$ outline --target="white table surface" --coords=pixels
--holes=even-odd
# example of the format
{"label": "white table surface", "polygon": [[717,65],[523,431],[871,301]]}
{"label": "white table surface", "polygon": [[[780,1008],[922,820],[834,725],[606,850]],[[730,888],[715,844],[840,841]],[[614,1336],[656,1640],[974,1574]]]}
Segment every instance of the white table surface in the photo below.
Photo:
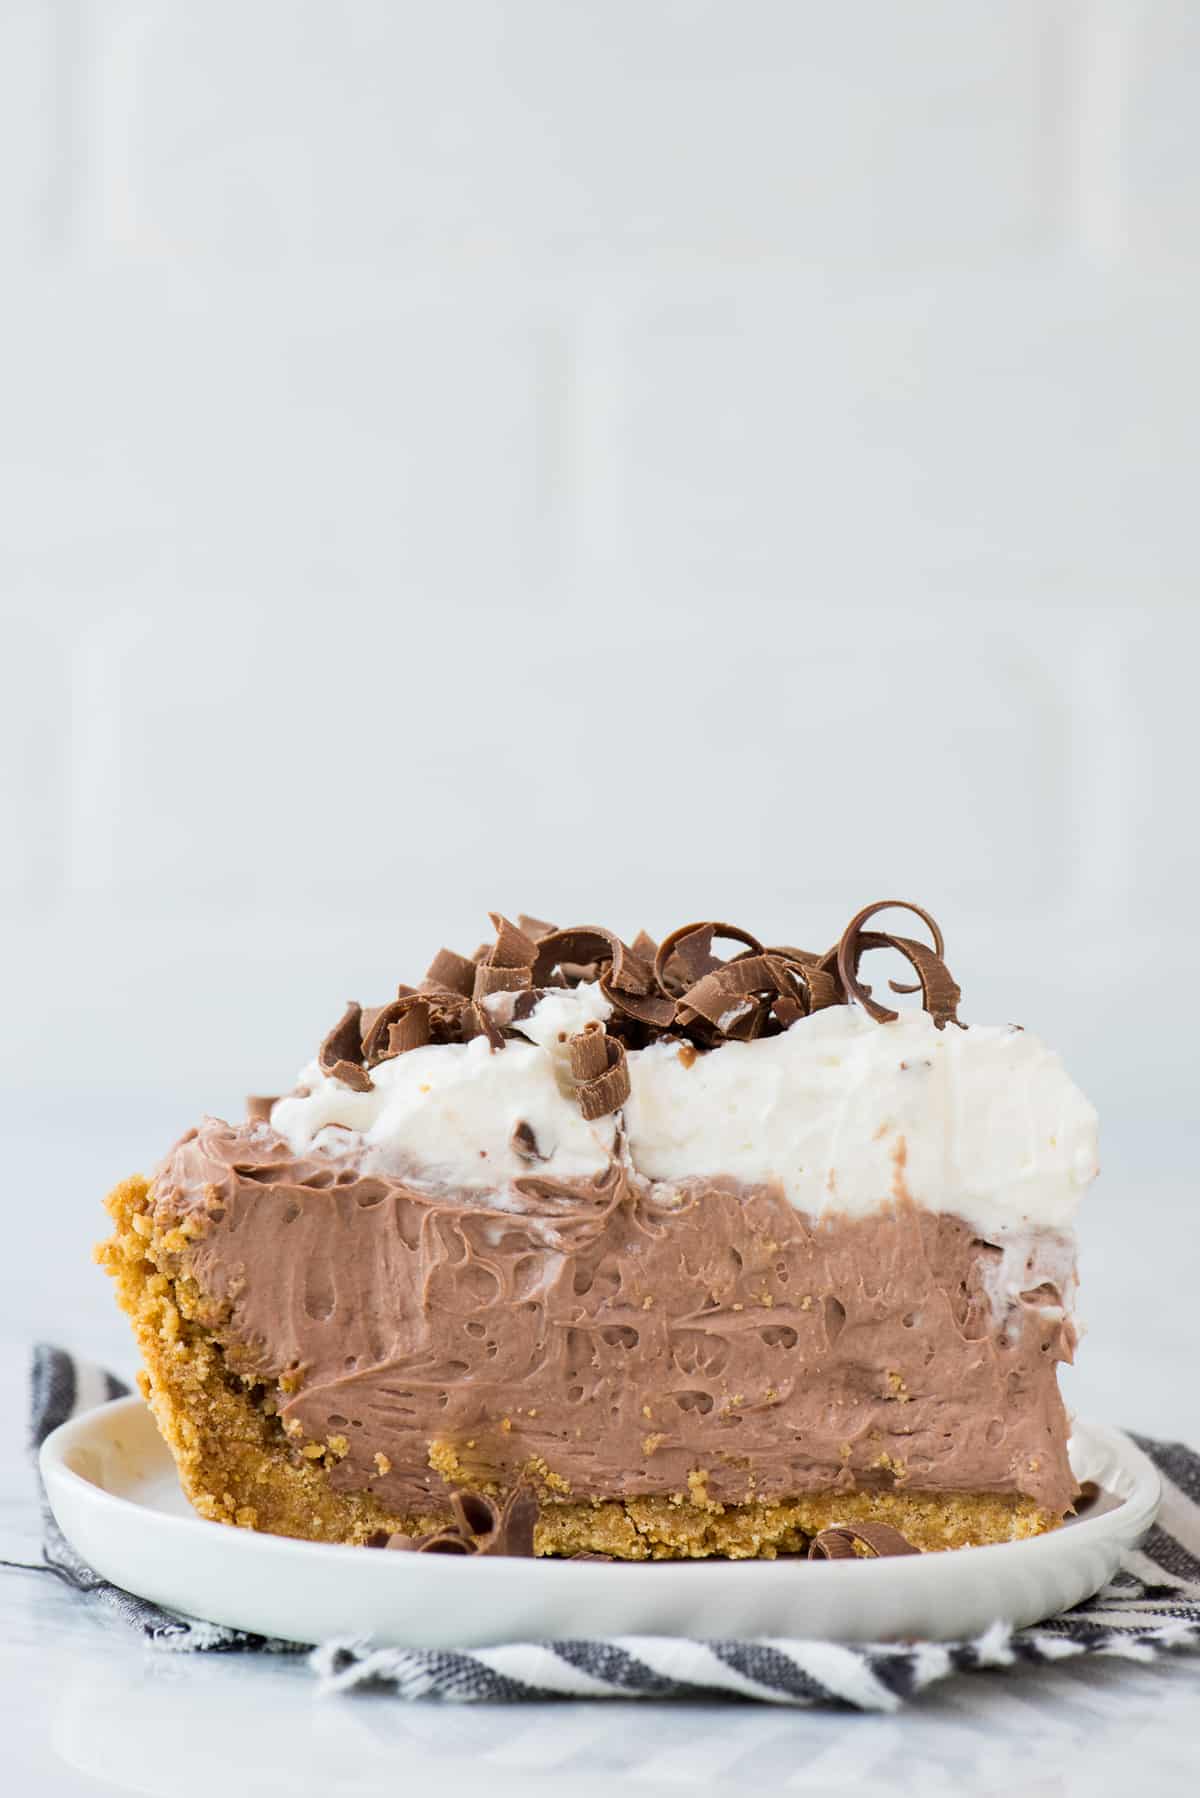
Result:
{"label": "white table surface", "polygon": [[[5,1744],[0,1785],[22,1798],[104,1791],[220,1798],[225,1794],[403,1794],[471,1788],[494,1797],[604,1793],[760,1789],[807,1793],[998,1794],[1051,1798],[1144,1791],[1148,1798],[1193,1798],[1200,1785],[1200,1653],[1145,1666],[1119,1661],[953,1678],[894,1716],[873,1716],[749,1706],[580,1703],[503,1707],[408,1705],[371,1693],[320,1699],[302,1657],[169,1656],[81,1609],[73,1595],[43,1573],[0,1569],[0,1702]],[[102,1276],[87,1263],[88,1245],[102,1230],[97,1198],[118,1175],[149,1163],[185,1117],[161,1102],[99,1105],[82,1097],[71,1109],[22,1100],[3,1119],[15,1226],[8,1234],[0,1393],[0,1556],[36,1561],[38,1534],[31,1477],[17,1446],[24,1435],[24,1360],[30,1339],[45,1335],[129,1373],[133,1356]],[[1193,1295],[1200,1290],[1200,1206],[1183,1131],[1133,1120],[1106,1135],[1104,1178],[1087,1203],[1083,1260],[1084,1312],[1091,1328],[1066,1388],[1079,1413],[1200,1443],[1200,1332]],[[44,1260],[56,1284],[12,1275]],[[54,1185],[45,1188],[45,1142],[54,1141]]]}

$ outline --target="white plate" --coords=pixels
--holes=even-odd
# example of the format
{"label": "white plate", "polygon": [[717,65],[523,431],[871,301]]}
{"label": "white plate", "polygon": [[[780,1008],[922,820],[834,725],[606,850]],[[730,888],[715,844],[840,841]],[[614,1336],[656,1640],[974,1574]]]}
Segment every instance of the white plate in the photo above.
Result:
{"label": "white plate", "polygon": [[139,1398],[124,1398],[100,1407],[53,1431],[41,1450],[42,1472],[54,1517],[79,1554],[109,1580],[162,1606],[200,1618],[300,1642],[368,1636],[385,1645],[461,1649],[515,1640],[642,1634],[718,1637],[793,1637],[845,1642],[956,1638],[976,1635],[997,1619],[1023,1627],[1083,1599],[1101,1586],[1155,1518],[1162,1488],[1154,1467],[1128,1439],[1113,1430],[1076,1423],[1070,1454],[1077,1478],[1097,1481],[1103,1495],[1084,1516],[1033,1540],[917,1557],[843,1561],[599,1563],[410,1555],[296,1541],[210,1523],[192,1514],[151,1415]]}

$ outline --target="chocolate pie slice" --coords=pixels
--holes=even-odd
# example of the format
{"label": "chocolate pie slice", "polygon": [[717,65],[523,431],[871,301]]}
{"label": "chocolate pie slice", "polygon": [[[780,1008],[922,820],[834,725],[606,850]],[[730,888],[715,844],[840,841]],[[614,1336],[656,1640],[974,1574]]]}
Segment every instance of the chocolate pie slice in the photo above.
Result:
{"label": "chocolate pie slice", "polygon": [[[350,1004],[288,1096],[252,1101],[242,1124],[206,1118],[172,1149],[150,1180],[128,1179],[107,1200],[116,1230],[99,1250],[145,1359],[142,1384],[196,1511],[210,1519],[300,1538],[360,1544],[503,1544],[515,1493],[536,1553],[629,1559],[800,1554],[824,1531],[890,1528],[922,1551],[1009,1540],[1055,1528],[1076,1498],[1056,1369],[1074,1350],[1074,1210],[1096,1167],[1096,1114],[1049,1050],[1019,1026],[962,1025],[938,927],[922,909],[891,900],[861,911],[826,954],[768,943],[723,922],[686,924],[661,941],[493,915],[494,938],[469,957],[440,950],[423,981],[371,1010]],[[913,969],[892,988],[921,1002],[893,1009],[860,978],[862,957],[888,948]],[[885,927],[876,914],[898,906],[913,914],[912,936]],[[492,1520],[480,1537],[462,1519]]]}

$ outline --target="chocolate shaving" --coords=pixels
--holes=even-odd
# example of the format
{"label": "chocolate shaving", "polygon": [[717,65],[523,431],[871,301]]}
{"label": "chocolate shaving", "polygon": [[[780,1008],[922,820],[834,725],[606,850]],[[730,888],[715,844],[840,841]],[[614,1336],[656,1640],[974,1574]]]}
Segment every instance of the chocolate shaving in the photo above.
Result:
{"label": "chocolate shaving", "polygon": [[[917,974],[923,1004],[939,1030],[949,1022],[961,1025],[956,1015],[961,993],[941,958],[944,948],[941,931],[929,913],[911,902],[885,899],[863,909],[851,920],[837,946],[837,968],[846,994],[858,1001],[876,1022],[896,1021],[899,1014],[871,997],[871,989],[857,978],[862,955],[869,950],[887,947],[896,950],[908,960]],[[935,941],[932,949],[916,940],[894,934],[863,930],[864,923],[881,911],[893,908],[913,911],[927,925]],[[888,985],[897,993],[911,993],[919,988],[892,980]]]}
{"label": "chocolate shaving", "polygon": [[[533,939],[500,914],[490,913],[497,934],[495,943],[473,964],[471,994],[477,1013],[481,1011],[481,1002],[494,993],[529,990],[533,984],[531,972],[536,950]],[[490,1022],[479,1027],[492,1039],[493,1031]]]}
{"label": "chocolate shaving", "polygon": [[528,966],[511,966],[483,963],[476,965],[473,998],[478,1001],[497,992],[529,990],[532,984],[531,971]]}
{"label": "chocolate shaving", "polygon": [[538,942],[533,967],[533,984],[545,984],[556,969],[565,973],[609,966],[602,983],[623,994],[644,995],[653,992],[654,983],[652,967],[611,932],[595,926],[580,926],[552,932]]}
{"label": "chocolate shaving", "polygon": [[388,1055],[393,1057],[427,1045],[431,1041],[430,1018],[428,1006],[419,1003],[414,1005],[398,1020],[388,1025]]}
{"label": "chocolate shaving", "polygon": [[631,945],[631,952],[652,968],[658,952],[658,946],[655,940],[643,929],[639,929]]}
{"label": "chocolate shaving", "polygon": [[331,1076],[354,1091],[363,1092],[371,1090],[372,1084],[369,1074],[359,1063],[343,1059],[338,1061],[329,1071]]}
{"label": "chocolate shaving", "polygon": [[547,1159],[540,1151],[532,1126],[525,1120],[519,1120],[514,1126],[510,1136],[510,1146],[514,1154],[526,1162],[535,1163]]}
{"label": "chocolate shaving", "polygon": [[538,947],[531,937],[500,914],[490,913],[490,918],[497,933],[496,940],[489,954],[488,960],[492,966],[516,969],[528,969],[532,967]]}
{"label": "chocolate shaving", "polygon": [[524,913],[518,913],[517,918],[518,925],[525,934],[536,942],[554,932],[557,927],[553,924]]}
{"label": "chocolate shaving", "polygon": [[428,996],[411,992],[378,1009],[369,1030],[364,1033],[363,1058],[368,1067],[412,1049],[424,1046],[435,1039],[432,1024],[433,1000]]}
{"label": "chocolate shaving", "polygon": [[601,988],[618,1013],[648,1026],[653,1030],[665,1030],[670,1028],[675,1021],[676,1003],[673,999],[651,993],[639,995],[617,990],[602,979]]}
{"label": "chocolate shaving", "polygon": [[624,1045],[617,1039],[606,1034],[598,1023],[592,1022],[569,1040],[570,1069],[576,1082],[576,1094],[583,1117],[591,1121],[619,1110],[630,1094],[630,1080]]}
{"label": "chocolate shaving", "polygon": [[594,1079],[605,1071],[608,1065],[606,1037],[602,1024],[593,1020],[580,1032],[571,1037],[568,1048],[571,1073],[576,1082],[584,1083]]}
{"label": "chocolate shaving", "polygon": [[471,1001],[456,993],[446,991],[422,995],[429,1005],[432,1040],[439,1043],[464,1041],[478,1032],[472,1027],[472,1016],[474,1008]]}
{"label": "chocolate shaving", "polygon": [[429,966],[422,985],[425,990],[447,990],[468,998],[472,997],[476,963],[444,947],[438,951]]}
{"label": "chocolate shaving", "polygon": [[713,939],[739,941],[755,954],[762,954],[762,944],[753,936],[737,927],[713,920],[681,926],[665,938],[658,948],[653,965],[654,978],[661,991],[670,997],[678,998],[707,974],[716,971],[724,964],[712,952]]}
{"label": "chocolate shaving", "polygon": [[859,1542],[870,1551],[870,1558],[917,1554],[921,1552],[893,1527],[882,1523],[862,1523],[864,1524],[832,1526],[820,1531],[810,1543],[808,1554],[810,1560],[826,1559],[831,1560],[860,1558],[856,1555],[854,1544]]}
{"label": "chocolate shaving", "polygon": [[337,1064],[346,1061],[359,1062],[362,1053],[361,1008],[357,1002],[349,1001],[342,1016],[322,1041],[318,1053],[318,1064],[324,1073],[333,1074]]}
{"label": "chocolate shaving", "polygon": [[838,976],[816,965],[805,964],[802,968],[802,977],[808,990],[810,1013],[831,1006],[845,1003],[845,993]]}
{"label": "chocolate shaving", "polygon": [[468,1009],[464,1017],[464,1040],[469,1040],[476,1036],[482,1035],[486,1037],[492,1052],[503,1048],[505,1039],[503,1030],[485,1006],[480,1003],[473,1003]]}
{"label": "chocolate shaving", "polygon": [[386,1539],[386,1548],[406,1552],[515,1557],[531,1558],[534,1552],[534,1533],[539,1511],[538,1499],[531,1487],[522,1480],[500,1506],[491,1496],[467,1491],[455,1491],[449,1500],[455,1522],[418,1538],[397,1532]]}
{"label": "chocolate shaving", "polygon": [[[613,932],[591,924],[562,928],[521,912],[516,923],[491,912],[496,937],[466,958],[447,948],[438,950],[418,990],[401,985],[390,1004],[363,1011],[353,1002],[319,1047],[321,1069],[361,1092],[370,1089],[368,1070],[383,1060],[428,1044],[463,1043],[483,1035],[493,1050],[501,1050],[548,992],[594,980],[612,1008],[607,1032],[595,1023],[571,1042],[578,1102],[589,1120],[618,1110],[630,1092],[626,1053],[663,1039],[679,1041],[690,1053],[777,1034],[819,1009],[857,1000],[877,1022],[893,1021],[899,1014],[879,1002],[858,975],[862,955],[888,947],[908,959],[917,983],[889,982],[895,993],[919,993],[938,1029],[958,1020],[959,989],[944,964],[942,935],[936,921],[919,906],[891,899],[859,911],[835,946],[821,955],[787,944],[765,947],[751,934],[733,925],[711,920],[682,925],[657,944],[641,929],[630,946]],[[894,906],[914,912],[929,930],[933,943],[864,927],[877,913]],[[267,1117],[273,1100],[254,1100],[250,1117]],[[713,946],[721,942],[740,946],[724,961]]]}
{"label": "chocolate shaving", "polygon": [[1101,1488],[1097,1482],[1086,1480],[1081,1483],[1079,1493],[1072,1508],[1072,1513],[1076,1516],[1082,1515],[1095,1506],[1101,1494]]}
{"label": "chocolate shaving", "polygon": [[701,1016],[723,1035],[741,1035],[739,1025],[759,1011],[753,999],[761,995],[772,997],[790,992],[783,966],[763,954],[729,963],[704,976],[684,993],[679,1003],[678,1020],[686,1026],[696,1016]]}
{"label": "chocolate shaving", "polygon": [[529,1018],[544,995],[546,989],[532,988],[516,995],[512,1007],[510,1022],[515,1025]]}
{"label": "chocolate shaving", "polygon": [[836,983],[816,967],[816,958],[790,949],[759,951],[749,949],[703,976],[677,1000],[676,1023],[686,1030],[700,1017],[717,1035],[738,1040],[751,1040],[769,1028],[784,1028],[801,1017],[834,1001],[837,992]]}
{"label": "chocolate shaving", "polygon": [[277,1101],[278,1096],[254,1095],[248,1095],[246,1101],[246,1116],[248,1122],[269,1122],[272,1109]]}

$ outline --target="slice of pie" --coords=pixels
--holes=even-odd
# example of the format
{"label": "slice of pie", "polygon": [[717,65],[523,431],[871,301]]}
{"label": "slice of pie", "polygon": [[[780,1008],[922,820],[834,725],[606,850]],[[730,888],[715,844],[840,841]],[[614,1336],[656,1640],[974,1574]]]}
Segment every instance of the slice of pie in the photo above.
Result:
{"label": "slice of pie", "polygon": [[[287,1097],[252,1101],[242,1124],[206,1118],[171,1150],[150,1181],[129,1179],[108,1200],[116,1231],[98,1252],[132,1321],[145,1364],[143,1384],[192,1504],[205,1517],[296,1537],[354,1543],[442,1539],[470,1493],[497,1512],[519,1491],[536,1496],[536,1552],[638,1558],[796,1554],[827,1526],[890,1525],[923,1550],[1009,1540],[1055,1528],[1076,1498],[1056,1368],[1073,1353],[1074,1210],[1096,1167],[1096,1114],[1051,1052],[1018,1025],[962,1027],[937,925],[916,906],[919,935],[897,936],[875,920],[884,904],[861,911],[826,955],[768,944],[723,923],[701,923],[627,944],[606,930],[494,918],[495,938],[469,958],[442,949],[422,982],[374,1010],[351,1004]],[[892,1010],[860,980],[862,955],[882,948],[906,958],[922,1008]]]}

